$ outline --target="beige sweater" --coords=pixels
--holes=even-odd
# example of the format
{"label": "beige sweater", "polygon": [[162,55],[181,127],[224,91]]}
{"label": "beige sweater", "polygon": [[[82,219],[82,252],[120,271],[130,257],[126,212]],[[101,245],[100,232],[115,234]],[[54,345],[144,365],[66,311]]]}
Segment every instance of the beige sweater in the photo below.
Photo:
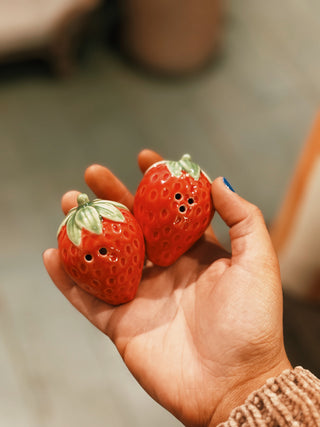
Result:
{"label": "beige sweater", "polygon": [[263,387],[251,394],[243,405],[234,409],[226,422],[219,424],[219,427],[236,427],[240,426],[245,427],[249,426],[280,427],[284,426],[297,427],[320,427],[320,380],[308,371],[299,366],[292,370],[286,370],[279,376],[274,378],[270,378]]}

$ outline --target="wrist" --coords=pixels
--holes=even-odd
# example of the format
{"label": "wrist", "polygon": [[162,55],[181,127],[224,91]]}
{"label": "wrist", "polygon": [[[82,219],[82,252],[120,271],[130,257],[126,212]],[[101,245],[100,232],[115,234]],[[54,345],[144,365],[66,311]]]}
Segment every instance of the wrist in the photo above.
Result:
{"label": "wrist", "polygon": [[223,422],[227,421],[233,409],[244,404],[249,395],[263,386],[269,378],[279,376],[285,369],[292,369],[292,366],[286,356],[277,365],[265,371],[259,373],[254,371],[246,376],[234,381],[234,385],[226,395],[221,400],[217,406],[211,419],[207,427],[213,427]]}

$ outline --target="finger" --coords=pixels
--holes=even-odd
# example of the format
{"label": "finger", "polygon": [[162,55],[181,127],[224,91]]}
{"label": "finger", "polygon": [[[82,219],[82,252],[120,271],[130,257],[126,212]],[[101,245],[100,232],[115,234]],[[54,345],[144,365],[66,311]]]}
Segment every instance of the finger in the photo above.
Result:
{"label": "finger", "polygon": [[77,202],[77,198],[80,193],[81,192],[73,190],[64,194],[61,200],[61,206],[63,211],[65,215],[69,212],[69,210],[78,205]]}
{"label": "finger", "polygon": [[155,163],[163,160],[163,158],[157,153],[149,149],[144,149],[139,153],[138,158],[138,164],[143,174],[151,165]]}
{"label": "finger", "polygon": [[205,233],[206,236],[216,245],[222,248],[223,248],[223,246],[219,241],[214,231],[212,226],[210,225],[209,225],[206,230]]}
{"label": "finger", "polygon": [[107,168],[97,164],[95,164],[88,167],[85,172],[85,180],[87,184],[91,189],[98,197],[102,199],[113,200],[123,204],[127,206],[131,211],[133,206],[133,196],[125,185]]}
{"label": "finger", "polygon": [[58,249],[47,249],[43,255],[43,261],[49,275],[56,286],[75,308],[89,320],[94,325],[103,332],[106,333],[108,323],[114,308],[84,291],[74,283],[64,270],[61,263]]}
{"label": "finger", "polygon": [[246,266],[250,265],[259,267],[270,263],[277,264],[277,260],[270,236],[266,227],[262,213],[256,206],[250,203],[236,194],[228,182],[224,178],[220,177],[212,182],[212,194],[214,206],[216,210],[224,221],[230,228],[229,233],[230,233],[232,254],[232,262],[241,264]]}

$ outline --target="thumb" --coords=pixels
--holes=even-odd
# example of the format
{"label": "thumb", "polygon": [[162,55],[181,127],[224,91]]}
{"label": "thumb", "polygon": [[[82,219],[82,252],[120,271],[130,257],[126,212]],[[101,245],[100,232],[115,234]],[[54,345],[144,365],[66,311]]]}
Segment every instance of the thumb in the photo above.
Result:
{"label": "thumb", "polygon": [[262,214],[258,207],[250,203],[235,193],[231,186],[225,178],[219,177],[212,182],[212,195],[214,207],[223,220],[230,228],[229,232],[231,241],[232,259],[232,263],[252,268],[254,265],[259,267],[277,263],[277,258]]}

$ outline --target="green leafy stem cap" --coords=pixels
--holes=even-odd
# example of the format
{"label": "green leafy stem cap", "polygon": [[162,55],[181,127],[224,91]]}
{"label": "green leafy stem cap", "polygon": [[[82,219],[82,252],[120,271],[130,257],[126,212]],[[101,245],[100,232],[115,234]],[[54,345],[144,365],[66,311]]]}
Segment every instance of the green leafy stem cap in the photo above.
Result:
{"label": "green leafy stem cap", "polygon": [[91,202],[86,194],[82,193],[77,198],[78,207],[72,208],[62,222],[58,230],[57,235],[58,237],[63,226],[66,225],[66,230],[69,240],[77,246],[81,244],[82,229],[84,228],[93,233],[98,235],[102,233],[102,217],[115,222],[124,222],[125,218],[119,208],[128,210],[127,207],[117,202],[106,200],[96,199]]}
{"label": "green leafy stem cap", "polygon": [[201,172],[205,175],[209,182],[211,182],[211,180],[207,174],[202,170],[199,165],[195,163],[191,160],[191,156],[188,154],[184,154],[180,160],[176,161],[166,160],[158,162],[151,166],[149,169],[159,164],[165,164],[170,172],[173,176],[180,177],[183,171],[187,173],[196,180],[199,180]]}

